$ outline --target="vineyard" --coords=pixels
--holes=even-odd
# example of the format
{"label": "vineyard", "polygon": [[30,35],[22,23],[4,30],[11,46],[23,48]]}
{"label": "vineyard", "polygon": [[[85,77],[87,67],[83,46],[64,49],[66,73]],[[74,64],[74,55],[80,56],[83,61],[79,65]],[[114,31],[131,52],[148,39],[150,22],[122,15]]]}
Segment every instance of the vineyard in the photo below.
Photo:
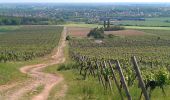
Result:
{"label": "vineyard", "polygon": [[[154,95],[159,97],[155,91],[161,91],[160,97],[164,96],[164,100],[169,93],[167,89],[169,88],[170,80],[170,60],[169,62],[170,56],[170,43],[169,32],[166,30],[156,30],[158,31],[150,30],[138,30],[143,32],[145,35],[138,36],[134,35],[128,36],[129,35],[121,36],[116,35],[112,38],[103,39],[101,43],[96,43],[94,39],[90,39],[86,38],[80,39],[77,38],[70,40],[70,53],[73,58],[79,65],[78,69],[79,69],[80,73],[85,79],[90,76],[97,78],[98,80],[105,89],[115,90],[116,86],[118,91],[117,91],[120,95],[120,99],[124,99],[126,96],[129,100],[133,99],[138,100],[136,99],[142,98],[142,94],[144,94],[143,99],[145,96],[145,99],[150,98],[152,99],[152,94],[154,99],[155,99]],[[142,78],[143,84],[139,82],[139,78],[136,71],[134,67],[137,65],[140,72]],[[119,68],[121,68],[124,78],[122,80],[120,72],[121,72]],[[148,92],[146,93],[143,92],[142,86]],[[135,95],[134,90],[140,93]],[[138,89],[137,91],[136,88],[141,88],[142,92]],[[123,87],[124,91],[122,94],[122,88]],[[138,58],[131,58],[135,56]],[[145,94],[148,94],[147,97]]]}
{"label": "vineyard", "polygon": [[63,27],[57,26],[1,26],[0,29],[0,62],[13,61],[23,61],[30,60],[37,57],[41,57],[45,55],[45,54],[49,54],[56,46],[59,41],[61,33],[63,29]]}

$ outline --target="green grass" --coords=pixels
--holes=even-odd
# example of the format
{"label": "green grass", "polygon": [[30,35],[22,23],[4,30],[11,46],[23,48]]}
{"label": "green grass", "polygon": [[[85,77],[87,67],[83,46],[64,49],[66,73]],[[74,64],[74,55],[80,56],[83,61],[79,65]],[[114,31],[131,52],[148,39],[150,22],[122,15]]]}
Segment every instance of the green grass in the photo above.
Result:
{"label": "green grass", "polygon": [[161,17],[159,18],[145,18],[145,21],[139,21],[125,20],[113,22],[114,25],[118,25],[131,26],[138,26],[153,27],[170,27],[170,23],[165,21],[170,21],[170,18],[166,17]]}
{"label": "green grass", "polygon": [[[62,82],[58,84],[50,91],[50,95],[49,95],[47,100],[54,100],[58,98],[59,98],[57,94],[62,88],[63,85],[61,85],[65,83]],[[61,96],[60,99],[62,100]]]}
{"label": "green grass", "polygon": [[[64,63],[66,64],[62,64],[50,66],[43,70],[46,72],[54,74],[61,74],[64,78],[64,82],[67,86],[68,84],[68,91],[66,92],[66,96],[61,100],[87,100],[91,99],[98,100],[117,100],[119,99],[118,94],[119,96],[118,92],[115,92],[113,96],[110,92],[109,92],[103,89],[97,80],[91,77],[88,78],[90,79],[84,80],[83,81],[83,77],[79,75],[78,70],[72,68],[77,66],[75,64],[75,63],[70,60],[68,51],[68,47],[66,47],[65,50],[66,61],[68,61]],[[60,84],[55,87],[50,94],[48,100],[56,100],[55,95],[61,87],[62,85]],[[116,89],[113,91],[117,91]],[[59,70],[60,68],[60,72]],[[115,99],[112,99],[113,98]]]}
{"label": "green grass", "polygon": [[147,29],[160,30],[170,30],[170,27],[149,27],[137,26],[125,26],[125,28],[130,29]]}
{"label": "green grass", "polygon": [[14,82],[19,81],[21,81],[25,79],[26,77],[27,79],[27,76],[21,73],[20,73],[18,68],[23,64],[19,63],[16,63],[13,62],[9,63],[0,63],[0,85]]}
{"label": "green grass", "polygon": [[26,80],[30,78],[30,77],[25,74],[22,74],[19,70],[19,68],[24,67],[22,66],[36,64],[43,62],[46,62],[46,58],[48,57],[45,58],[37,58],[33,60],[26,61],[14,62],[0,63],[0,85],[11,84],[17,82],[21,82]]}
{"label": "green grass", "polygon": [[7,32],[16,30],[20,28],[20,26],[0,26],[0,32]]}

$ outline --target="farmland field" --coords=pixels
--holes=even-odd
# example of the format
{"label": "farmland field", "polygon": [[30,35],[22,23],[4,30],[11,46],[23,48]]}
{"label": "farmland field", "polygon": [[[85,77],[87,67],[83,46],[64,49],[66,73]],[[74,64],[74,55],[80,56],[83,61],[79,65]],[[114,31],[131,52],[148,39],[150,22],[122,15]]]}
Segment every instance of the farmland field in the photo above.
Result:
{"label": "farmland field", "polygon": [[77,1],[79,0],[26,0],[21,3],[21,0],[0,0],[0,100],[170,100],[170,17],[170,2],[148,0],[147,2],[143,1],[127,0],[118,2],[114,0],[91,0]]}
{"label": "farmland field", "polygon": [[[74,38],[74,36],[77,37],[87,37],[87,35],[90,31],[92,28],[82,27],[68,27],[67,30],[69,35],[73,36]],[[105,31],[106,36],[107,35],[109,34],[116,35],[120,35],[124,36],[125,35],[144,35],[145,33],[141,31],[137,30],[132,30],[128,29],[130,30],[126,30],[114,31]]]}
{"label": "farmland field", "polygon": [[153,27],[169,27],[170,25],[170,23],[168,22],[170,19],[167,17],[162,17],[158,18],[145,18],[145,21],[135,21],[131,20],[133,21],[127,20],[117,21],[113,22],[114,25],[118,25],[129,26],[138,26]]}
{"label": "farmland field", "polygon": [[60,39],[61,33],[63,29],[63,27],[55,26],[0,26],[0,85],[9,83],[7,84],[23,81],[25,80],[29,77],[19,71],[19,68],[27,64],[32,64],[37,63],[41,61],[41,59],[33,59],[36,58],[42,57],[46,55],[47,55],[57,46]]}
{"label": "farmland field", "polygon": [[68,27],[67,30],[69,35],[74,36],[79,36],[86,37],[89,32],[91,29],[92,28],[79,27]]}
{"label": "farmland field", "polygon": [[1,27],[0,28],[0,62],[13,61],[17,61],[30,60],[37,57],[41,57],[45,55],[45,54],[49,54],[57,44],[60,38],[60,35],[62,31],[62,27],[56,26],[3,26]]}
{"label": "farmland field", "polygon": [[[156,60],[160,62],[165,62],[169,63],[169,56],[170,51],[169,44],[170,40],[169,35],[170,37],[169,31],[165,30],[156,30],[158,31],[150,30],[142,30],[136,31],[138,30],[133,30],[134,34],[143,34],[141,35],[125,35],[127,34],[127,30],[123,30],[124,33],[123,37],[121,36],[114,37],[113,39],[107,39],[101,40],[104,42],[100,44],[95,43],[95,40],[91,39],[91,40],[85,38],[83,39],[75,39],[70,42],[71,47],[72,47],[73,51],[83,54],[83,55],[96,56],[103,58],[107,58],[124,59],[129,58],[132,56],[142,57],[141,60],[143,57],[146,61],[155,60]],[[114,33],[117,35],[119,34],[121,35],[123,34],[118,31]],[[158,36],[161,39],[159,40],[158,41]],[[131,29],[131,34],[133,34],[132,31]],[[86,49],[86,51],[83,50]]]}
{"label": "farmland field", "polygon": [[[132,66],[131,58],[132,56],[136,56],[140,67],[142,72],[142,75],[145,81],[149,79],[150,80],[154,80],[153,76],[156,72],[160,71],[165,68],[166,69],[165,73],[169,73],[168,70],[170,70],[170,60],[169,62],[170,56],[170,35],[169,30],[165,30],[157,29],[156,30],[152,29],[134,29],[136,30],[131,30],[115,31],[105,32],[105,34],[111,34],[115,35],[114,37],[110,38],[101,39],[102,43],[96,43],[96,39],[90,39],[86,37],[84,38],[73,38],[70,42],[70,49],[71,53],[88,57],[92,59],[96,59],[101,60],[105,59],[106,60],[112,59],[115,60],[119,60],[122,66],[122,67],[126,67],[131,70]],[[151,98],[155,100],[167,100],[168,97],[162,97],[163,95],[160,88],[156,88],[156,89],[153,93]],[[139,90],[135,87],[138,87],[135,85],[131,87],[130,88],[130,92],[133,98],[137,99],[138,96],[139,98]],[[126,70],[123,69],[124,74],[125,72],[125,77],[128,77],[129,80],[132,76],[129,77],[128,71],[126,74]],[[166,94],[169,95],[168,89],[166,89]],[[88,86],[88,88],[93,88],[96,86],[90,87],[92,86]],[[91,81],[91,77],[89,77],[89,81]],[[169,88],[169,86],[165,86],[165,88]],[[132,92],[134,91],[138,92],[136,93]],[[151,78],[148,77],[153,77]]]}
{"label": "farmland field", "polygon": [[[170,28],[168,27],[163,27],[157,26],[159,27],[155,26],[149,26],[151,27],[145,26],[136,26],[132,25],[130,26],[124,26],[125,28],[130,29],[142,29],[155,30],[170,30]],[[103,22],[102,25],[96,24],[91,24],[79,23],[75,23],[73,24],[67,24],[64,26],[71,27],[78,27],[85,28],[89,28],[102,27],[103,26]],[[123,25],[122,24],[122,26],[123,26]]]}

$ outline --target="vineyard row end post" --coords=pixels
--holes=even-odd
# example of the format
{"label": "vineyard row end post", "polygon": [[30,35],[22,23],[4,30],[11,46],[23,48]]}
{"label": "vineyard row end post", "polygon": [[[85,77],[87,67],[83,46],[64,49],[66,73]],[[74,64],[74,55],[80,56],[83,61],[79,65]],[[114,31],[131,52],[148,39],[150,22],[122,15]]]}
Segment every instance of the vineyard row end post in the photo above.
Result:
{"label": "vineyard row end post", "polygon": [[118,60],[116,60],[116,67],[118,70],[121,80],[122,81],[123,87],[125,90],[125,92],[128,98],[128,100],[132,100],[131,96],[129,92],[129,90],[126,83],[122,70],[122,67],[121,69],[120,64]]}
{"label": "vineyard row end post", "polygon": [[121,87],[120,89],[119,84],[116,78],[114,70],[110,61],[108,61],[110,68],[112,73],[113,79],[119,92],[121,99],[122,100],[124,100],[121,90]]}
{"label": "vineyard row end post", "polygon": [[137,61],[135,56],[132,57],[133,66],[135,70],[136,74],[138,78],[139,83],[145,98],[145,100],[150,100],[149,97],[149,96],[145,87],[144,81],[143,81],[140,70],[138,66]]}

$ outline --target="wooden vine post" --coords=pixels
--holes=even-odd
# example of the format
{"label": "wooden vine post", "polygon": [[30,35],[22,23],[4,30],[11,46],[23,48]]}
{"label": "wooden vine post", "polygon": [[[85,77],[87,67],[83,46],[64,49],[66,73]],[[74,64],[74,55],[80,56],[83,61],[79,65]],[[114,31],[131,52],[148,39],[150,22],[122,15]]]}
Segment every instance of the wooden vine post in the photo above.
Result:
{"label": "wooden vine post", "polygon": [[82,72],[85,62],[85,56],[82,56],[80,69],[80,74],[81,76]]}
{"label": "wooden vine post", "polygon": [[149,96],[145,87],[145,85],[142,78],[140,70],[138,66],[137,61],[135,56],[132,57],[133,66],[135,70],[139,83],[145,98],[145,100],[150,100],[149,97]]}
{"label": "wooden vine post", "polygon": [[110,61],[108,61],[109,65],[110,68],[112,73],[113,79],[119,92],[121,99],[122,100],[124,100],[121,90],[121,87],[120,89],[119,84],[116,78],[114,70]]}
{"label": "wooden vine post", "polygon": [[125,90],[125,92],[128,98],[128,100],[132,100],[131,96],[129,92],[129,89],[128,88],[123,74],[122,69],[120,66],[120,64],[118,60],[116,60],[116,67],[118,70],[121,80],[123,87]]}

